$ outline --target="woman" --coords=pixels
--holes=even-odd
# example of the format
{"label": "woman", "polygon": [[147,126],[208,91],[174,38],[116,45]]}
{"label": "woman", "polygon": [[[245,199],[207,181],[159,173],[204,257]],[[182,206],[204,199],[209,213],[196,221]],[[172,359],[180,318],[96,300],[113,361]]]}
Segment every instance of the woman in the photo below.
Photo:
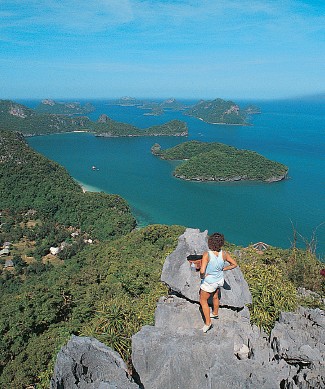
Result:
{"label": "woman", "polygon": [[[200,290],[200,302],[205,320],[205,324],[202,330],[205,333],[212,328],[211,318],[218,319],[219,301],[218,288],[224,285],[224,276],[223,272],[237,267],[236,261],[225,251],[220,250],[224,243],[224,235],[219,233],[214,233],[208,237],[208,244],[209,250],[203,254],[201,267],[200,270],[201,283]],[[211,313],[208,304],[208,300],[212,294],[213,296],[213,309]],[[229,266],[225,266],[225,261],[229,262]]]}

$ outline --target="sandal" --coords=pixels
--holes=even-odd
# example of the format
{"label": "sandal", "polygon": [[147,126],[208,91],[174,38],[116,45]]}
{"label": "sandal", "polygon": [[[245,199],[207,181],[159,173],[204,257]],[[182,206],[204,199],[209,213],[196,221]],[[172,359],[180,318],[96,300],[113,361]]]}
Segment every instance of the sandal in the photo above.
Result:
{"label": "sandal", "polygon": [[213,326],[211,322],[210,325],[204,325],[202,329],[203,333],[205,333],[210,330]]}

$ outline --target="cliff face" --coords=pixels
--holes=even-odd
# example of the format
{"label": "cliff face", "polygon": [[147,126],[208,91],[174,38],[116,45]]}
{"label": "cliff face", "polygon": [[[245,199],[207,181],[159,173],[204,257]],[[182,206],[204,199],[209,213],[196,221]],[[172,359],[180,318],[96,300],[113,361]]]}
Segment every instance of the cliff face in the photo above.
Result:
{"label": "cliff face", "polygon": [[[199,254],[206,250],[206,241],[207,231],[202,233],[198,230],[188,229],[180,238],[176,250],[167,257],[162,274],[162,280],[170,286],[171,292],[169,296],[160,298],[155,315],[155,326],[144,326],[132,339],[132,361],[138,376],[138,387],[148,389],[226,389],[231,388],[246,389],[312,389],[325,388],[325,318],[324,311],[300,308],[296,313],[283,313],[269,336],[250,324],[247,304],[251,303],[251,296],[246,282],[239,268],[225,272],[225,288],[221,289],[219,319],[213,319],[214,325],[212,329],[204,334],[201,330],[203,322],[198,301],[199,274],[191,271],[186,257],[190,254]],[[123,386],[95,386],[89,377],[96,377],[102,364],[83,364],[83,370],[75,361],[73,366],[66,366],[62,369],[56,369],[52,382],[52,388],[128,388],[129,382]],[[69,377],[73,372],[80,372],[73,384],[67,384],[63,376]],[[97,358],[98,346],[88,351],[93,353],[93,358]],[[110,371],[110,365],[103,361],[105,371]],[[82,378],[82,371],[87,372],[88,381]],[[58,365],[64,353],[58,356]],[[78,356],[79,360],[88,360]],[[113,370],[111,375],[117,374]]]}

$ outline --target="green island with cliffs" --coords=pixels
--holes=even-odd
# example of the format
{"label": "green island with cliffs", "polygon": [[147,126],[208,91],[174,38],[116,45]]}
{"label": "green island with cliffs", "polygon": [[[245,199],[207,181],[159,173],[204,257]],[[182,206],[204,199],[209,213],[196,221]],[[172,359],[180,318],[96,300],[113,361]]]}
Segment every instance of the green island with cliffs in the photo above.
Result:
{"label": "green island with cliffs", "polygon": [[152,154],[166,160],[184,160],[181,164],[175,168],[173,175],[181,179],[197,181],[234,181],[253,180],[269,182],[273,182],[282,180],[286,178],[288,173],[288,167],[278,162],[272,161],[253,151],[236,149],[238,148],[215,142],[211,143],[195,141],[190,141],[178,145],[166,150],[162,150],[159,144],[154,144],[151,149]]}
{"label": "green island with cliffs", "polygon": [[239,105],[232,101],[228,101],[218,98],[214,100],[202,100],[193,106],[183,112],[185,115],[192,116],[197,118],[205,122],[212,124],[242,125],[247,125],[246,119],[247,115],[246,111],[240,109]]}
{"label": "green island with cliffs", "polygon": [[85,131],[84,132],[92,132],[95,136],[114,137],[151,136],[188,136],[188,129],[186,123],[178,120],[173,120],[164,124],[150,127],[145,129],[141,129],[129,124],[115,121],[111,119],[106,115],[101,115],[96,122],[92,121],[86,116],[73,116],[61,114],[41,113],[25,106],[9,100],[0,100],[0,126],[7,130],[18,131],[27,136],[42,135],[56,133]]}

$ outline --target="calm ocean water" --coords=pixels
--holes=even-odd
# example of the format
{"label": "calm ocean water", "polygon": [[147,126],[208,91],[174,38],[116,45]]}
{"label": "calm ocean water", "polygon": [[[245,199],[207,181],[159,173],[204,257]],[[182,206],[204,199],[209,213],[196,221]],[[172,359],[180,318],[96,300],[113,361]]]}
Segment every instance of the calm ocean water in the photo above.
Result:
{"label": "calm ocean water", "polygon": [[[119,194],[129,202],[140,225],[156,223],[182,225],[212,232],[219,231],[224,233],[228,241],[242,245],[262,241],[275,246],[290,247],[293,236],[293,227],[308,240],[317,228],[318,254],[324,257],[325,251],[325,101],[296,100],[292,101],[251,101],[262,109],[262,114],[250,117],[251,126],[233,126],[211,125],[171,110],[160,117],[144,116],[145,111],[132,107],[109,106],[108,101],[91,101],[97,109],[89,115],[95,121],[101,113],[105,113],[115,120],[130,123],[142,128],[162,123],[175,118],[186,121],[189,128],[189,138],[155,137],[133,138],[98,138],[86,133],[77,133],[34,137],[26,139],[32,148],[64,166],[74,178],[90,189]],[[238,147],[257,151],[266,157],[289,165],[289,179],[278,183],[199,183],[183,181],[172,177],[174,162],[163,161],[151,156],[150,148],[156,141],[166,148],[192,139],[221,142]],[[36,106],[34,101],[23,101],[30,107]],[[94,165],[98,167],[97,172],[90,169]],[[245,102],[239,101],[240,106],[246,106]]]}

